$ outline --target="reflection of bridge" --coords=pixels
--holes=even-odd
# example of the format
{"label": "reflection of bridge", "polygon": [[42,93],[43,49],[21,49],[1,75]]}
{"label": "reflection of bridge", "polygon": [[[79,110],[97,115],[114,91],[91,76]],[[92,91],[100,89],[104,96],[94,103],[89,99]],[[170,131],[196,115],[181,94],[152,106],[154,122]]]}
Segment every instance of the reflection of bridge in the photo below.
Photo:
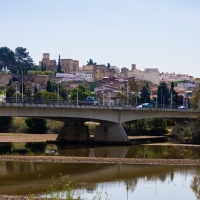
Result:
{"label": "reflection of bridge", "polygon": [[101,124],[95,128],[94,142],[129,143],[129,139],[122,126],[121,123],[138,119],[149,118],[170,118],[174,119],[187,118],[196,118],[198,113],[198,112],[189,109],[185,110],[169,109],[147,109],[149,108],[138,109],[131,107],[114,107],[92,106],[86,106],[63,104],[52,104],[52,102],[49,104],[35,104],[31,101],[27,101],[23,103],[6,103],[2,101],[0,104],[0,116],[30,117],[35,118],[43,118],[52,119],[65,122],[64,123],[63,127],[57,139],[57,140],[62,141],[73,141],[84,142],[88,141],[89,135],[88,128],[83,124],[87,121],[95,121]]}

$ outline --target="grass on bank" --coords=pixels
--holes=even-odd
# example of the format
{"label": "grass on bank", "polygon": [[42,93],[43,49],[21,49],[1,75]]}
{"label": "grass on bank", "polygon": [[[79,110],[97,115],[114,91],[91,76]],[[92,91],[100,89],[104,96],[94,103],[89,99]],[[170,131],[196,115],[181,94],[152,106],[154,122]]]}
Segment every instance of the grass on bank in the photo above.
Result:
{"label": "grass on bank", "polygon": [[[25,122],[25,119],[27,118],[19,117],[13,117],[12,125],[9,130],[10,133],[27,133],[28,128]],[[53,120],[47,120],[47,125],[46,123],[47,129],[47,133],[53,133],[58,134],[60,131],[63,125],[63,122],[61,122]]]}

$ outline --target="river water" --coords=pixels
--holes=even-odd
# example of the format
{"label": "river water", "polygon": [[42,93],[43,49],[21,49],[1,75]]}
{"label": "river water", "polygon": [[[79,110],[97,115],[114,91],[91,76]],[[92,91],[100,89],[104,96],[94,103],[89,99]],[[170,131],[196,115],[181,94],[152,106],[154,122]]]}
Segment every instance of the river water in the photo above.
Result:
{"label": "river water", "polygon": [[[32,194],[41,195],[45,194],[46,189],[53,177],[53,181],[60,181],[60,176],[69,175],[70,179],[73,180],[76,194],[80,194],[83,199],[92,199],[99,196],[103,199],[109,199],[113,200],[120,199],[164,200],[180,200],[178,199],[194,200],[200,198],[200,166],[166,166],[144,165],[103,164],[83,164],[53,163],[33,163],[0,161],[0,194],[17,195],[21,195]],[[189,146],[185,147],[181,146],[167,146],[151,145],[129,146],[94,147],[76,146],[50,145],[43,143],[5,143],[0,145],[0,154],[25,155],[54,155],[92,157],[100,157],[153,158],[161,158],[165,159],[172,158],[188,158],[199,159],[200,155],[200,147],[195,147]]]}

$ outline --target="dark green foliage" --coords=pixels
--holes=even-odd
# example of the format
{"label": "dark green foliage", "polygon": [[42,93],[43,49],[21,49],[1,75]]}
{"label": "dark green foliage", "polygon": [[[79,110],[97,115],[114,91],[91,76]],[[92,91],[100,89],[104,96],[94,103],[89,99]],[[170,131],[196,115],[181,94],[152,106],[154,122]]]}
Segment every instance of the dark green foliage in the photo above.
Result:
{"label": "dark green foliage", "polygon": [[167,129],[166,131],[167,125],[167,123],[165,119],[160,119],[150,118],[148,119],[141,119],[127,122],[123,123],[123,126],[125,130],[128,135],[160,135],[168,133]]}
{"label": "dark green foliage", "polygon": [[60,87],[60,95],[62,98],[66,100],[68,96],[67,91],[61,84]]}
{"label": "dark green foliage", "polygon": [[158,87],[157,93],[158,103],[159,104],[161,105],[166,104],[168,105],[169,104],[170,94],[169,89],[166,83],[165,82],[161,82]]}
{"label": "dark green foliage", "polygon": [[23,87],[23,93],[24,95],[25,93],[25,84],[23,82],[23,86],[22,86],[22,82],[20,85],[20,93],[22,93],[22,87]]}
{"label": "dark green foliage", "polygon": [[60,58],[60,54],[59,56],[58,62],[57,71],[58,73],[62,73],[61,70]]}
{"label": "dark green foliage", "polygon": [[42,99],[42,92],[36,92],[33,96],[34,99]]}
{"label": "dark green foliage", "polygon": [[[78,100],[85,100],[87,96],[94,96],[96,95],[89,90],[82,84],[79,84],[78,87]],[[71,91],[71,95],[70,99],[73,100],[77,100],[77,86],[75,89],[74,87]]]}
{"label": "dark green foliage", "polygon": [[111,67],[110,63],[107,63],[107,68],[110,68]]}
{"label": "dark green foliage", "polygon": [[8,69],[10,69],[11,70],[11,72],[15,64],[15,56],[14,52],[7,47],[1,47],[0,50],[0,69],[2,69],[2,67],[6,67],[7,65]]}
{"label": "dark green foliage", "polygon": [[144,86],[141,91],[140,96],[139,102],[142,103],[150,103],[150,96],[148,91],[146,87]]}
{"label": "dark green foliage", "polygon": [[26,74],[26,71],[30,70],[33,65],[33,61],[31,57],[29,56],[29,52],[26,52],[26,48],[21,47],[17,47],[15,50],[16,64],[18,68],[20,74],[21,71],[21,74]]}
{"label": "dark green foliage", "polygon": [[47,144],[45,143],[33,143],[35,144],[31,143],[26,143],[25,147],[29,153],[30,152],[39,153],[39,152],[43,153],[45,150]]}
{"label": "dark green foliage", "polygon": [[36,94],[38,91],[37,86],[35,84],[34,90],[34,94]]}
{"label": "dark green foliage", "polygon": [[44,66],[42,61],[41,66],[41,70],[43,73],[44,69]]}
{"label": "dark green foliage", "polygon": [[49,92],[53,92],[53,91],[50,80],[48,80],[47,83],[46,91]]}
{"label": "dark green foliage", "polygon": [[88,62],[87,60],[87,65],[96,65],[96,62],[93,62],[93,60],[91,58]]}
{"label": "dark green foliage", "polygon": [[14,93],[15,95],[16,89],[15,87],[12,83],[11,85],[6,87],[7,91],[6,89],[6,97],[13,97]]}
{"label": "dark green foliage", "polygon": [[30,118],[26,118],[25,121],[26,124],[28,128],[28,132],[31,133],[46,133],[47,130],[46,126],[46,122],[47,123],[45,119]]}
{"label": "dark green foliage", "polygon": [[12,117],[0,117],[0,132],[9,132],[9,129],[12,123]]}
{"label": "dark green foliage", "polygon": [[8,86],[9,86],[13,83],[12,82],[10,78],[9,81],[7,85]]}
{"label": "dark green foliage", "polygon": [[171,82],[170,93],[170,99],[172,96],[172,104],[178,104],[179,101],[178,94],[175,90],[174,87],[174,82]]}

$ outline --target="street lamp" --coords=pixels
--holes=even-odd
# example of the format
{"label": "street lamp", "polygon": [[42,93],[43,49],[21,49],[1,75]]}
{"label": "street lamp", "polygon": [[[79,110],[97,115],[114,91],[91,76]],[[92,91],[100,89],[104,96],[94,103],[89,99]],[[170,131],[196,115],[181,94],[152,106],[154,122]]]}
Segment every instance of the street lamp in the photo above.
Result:
{"label": "street lamp", "polygon": [[77,107],[78,105],[78,97],[79,99],[78,94],[78,84],[77,87]]}
{"label": "street lamp", "polygon": [[16,104],[17,102],[17,83],[15,84],[16,88]]}
{"label": "street lamp", "polygon": [[62,81],[57,81],[57,103],[58,105],[59,95],[59,85],[61,82]]}
{"label": "street lamp", "polygon": [[104,102],[104,94],[105,96],[104,92],[105,91],[101,92],[103,96],[103,107],[105,103]]}
{"label": "street lamp", "polygon": [[23,91],[24,93],[23,88],[24,90],[23,85],[23,76],[21,76],[22,80],[22,85],[21,83],[22,87],[21,90],[22,88],[22,104],[23,102]]}

